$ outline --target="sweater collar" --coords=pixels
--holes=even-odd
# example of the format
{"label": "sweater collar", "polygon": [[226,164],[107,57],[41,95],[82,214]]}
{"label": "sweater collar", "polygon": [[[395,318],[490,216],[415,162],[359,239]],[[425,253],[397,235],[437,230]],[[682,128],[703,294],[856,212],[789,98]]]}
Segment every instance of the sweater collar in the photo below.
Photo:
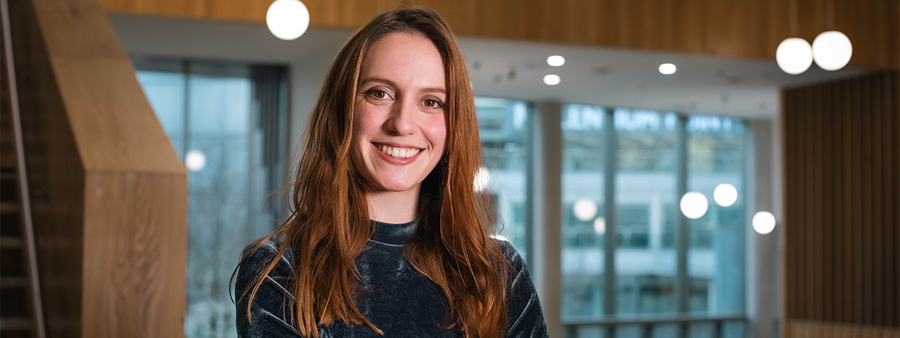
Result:
{"label": "sweater collar", "polygon": [[383,243],[395,245],[403,245],[412,234],[415,229],[418,220],[414,220],[410,222],[398,224],[381,222],[372,220],[369,220],[373,228],[372,240]]}

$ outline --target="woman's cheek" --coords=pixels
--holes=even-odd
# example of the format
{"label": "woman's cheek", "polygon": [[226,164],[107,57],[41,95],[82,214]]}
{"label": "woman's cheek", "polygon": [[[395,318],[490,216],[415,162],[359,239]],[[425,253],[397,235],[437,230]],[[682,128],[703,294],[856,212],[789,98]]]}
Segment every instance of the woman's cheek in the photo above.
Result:
{"label": "woman's cheek", "polygon": [[428,133],[428,138],[430,143],[436,147],[440,144],[441,151],[445,142],[446,144],[446,133],[447,135],[446,124],[444,114],[438,114],[440,115],[431,116],[427,122],[426,129]]}

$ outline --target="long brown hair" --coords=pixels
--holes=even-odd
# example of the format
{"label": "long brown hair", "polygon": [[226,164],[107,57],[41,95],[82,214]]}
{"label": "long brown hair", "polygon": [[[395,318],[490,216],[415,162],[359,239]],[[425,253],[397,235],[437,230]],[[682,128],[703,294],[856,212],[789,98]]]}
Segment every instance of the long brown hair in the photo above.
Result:
{"label": "long brown hair", "polygon": [[472,92],[465,65],[455,37],[446,22],[434,11],[422,7],[390,11],[378,16],[353,35],[336,57],[326,77],[304,138],[305,148],[296,171],[296,178],[289,186],[290,218],[272,233],[261,239],[254,250],[274,236],[286,236],[276,255],[250,284],[247,315],[250,320],[250,305],[266,276],[290,246],[293,254],[295,271],[290,288],[296,301],[288,300],[297,321],[294,325],[303,336],[318,337],[317,326],[329,324],[339,320],[349,324],[365,325],[382,334],[355,306],[354,298],[362,296],[360,285],[364,282],[355,265],[356,259],[367,247],[371,229],[363,180],[351,163],[350,152],[355,102],[360,65],[368,47],[380,38],[392,33],[401,32],[424,36],[432,41],[442,55],[446,77],[447,100],[445,110],[447,139],[442,159],[421,185],[417,227],[405,246],[405,256],[415,269],[437,284],[448,299],[448,327],[457,327],[469,337],[498,337],[504,335],[508,324],[506,301],[506,273],[512,268],[502,255],[499,245],[489,237],[493,231],[486,220],[486,202],[472,189],[476,170],[482,166],[481,147]]}

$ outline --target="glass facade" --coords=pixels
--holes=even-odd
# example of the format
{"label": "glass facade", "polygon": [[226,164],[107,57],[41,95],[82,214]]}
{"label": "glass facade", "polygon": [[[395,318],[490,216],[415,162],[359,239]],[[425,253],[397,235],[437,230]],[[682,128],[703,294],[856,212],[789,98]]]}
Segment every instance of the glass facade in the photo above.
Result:
{"label": "glass facade", "polygon": [[[501,99],[477,97],[475,102],[486,172],[480,182],[486,181],[487,185],[481,192],[488,194],[495,203],[495,226],[499,235],[510,241],[519,253],[528,261],[528,254],[530,249],[527,245],[529,236],[526,216],[528,191],[527,186],[527,128],[529,107],[525,102]],[[481,189],[480,183],[476,183],[476,190]]]}
{"label": "glass facade", "polygon": [[[685,269],[685,306],[691,315],[741,315],[745,306],[744,253],[744,205],[745,129],[742,120],[712,116],[689,116],[681,119],[675,114],[640,109],[610,108],[570,104],[563,107],[562,124],[563,133],[562,222],[563,247],[562,260],[563,288],[562,318],[564,322],[587,322],[608,319],[646,318],[669,318],[678,314],[679,249],[688,257]],[[677,185],[679,170],[687,173],[687,191],[701,192],[709,200],[709,211],[701,218],[687,221],[687,248],[678,249],[676,228],[681,215]],[[578,325],[567,332],[570,337],[641,337],[646,334],[657,337],[676,337],[677,328],[673,325],[656,325],[649,332],[640,327],[619,326],[614,332],[599,326]],[[721,184],[730,184],[738,192],[736,202],[726,207],[715,203],[714,190]],[[687,337],[703,337],[712,325],[690,325]],[[615,275],[611,278],[605,275],[606,255],[614,256]],[[730,337],[742,337],[742,326],[727,324],[724,331]],[[679,161],[679,130],[686,138],[685,160]],[[611,188],[604,185],[607,168],[613,168]],[[606,241],[604,235],[615,234],[615,241]],[[613,209],[607,205],[606,196],[612,196]],[[613,128],[604,128],[604,121],[613,121]],[[606,210],[614,210],[614,217],[606,217]],[[611,300],[604,294],[605,290],[612,290]],[[606,163],[609,155],[615,163]]]}
{"label": "glass facade", "polygon": [[240,257],[239,249],[252,240],[264,236],[274,229],[276,217],[264,202],[266,194],[279,187],[283,160],[277,155],[286,148],[277,143],[285,143],[286,107],[281,99],[285,69],[276,67],[260,67],[238,64],[159,59],[135,60],[139,82],[180,157],[184,160],[188,169],[188,222],[187,307],[185,321],[185,337],[234,337],[235,310],[230,298],[229,280]]}
{"label": "glass facade", "polygon": [[563,131],[563,172],[562,179],[563,213],[562,227],[563,245],[562,264],[563,282],[563,318],[579,319],[600,317],[603,313],[603,287],[602,283],[605,224],[604,213],[604,153],[603,122],[605,110],[600,107],[569,105],[564,109],[561,127]]}
{"label": "glass facade", "polygon": [[[693,282],[689,302],[691,312],[718,314],[730,314],[743,312],[744,306],[744,200],[743,196],[745,163],[744,156],[745,131],[744,124],[739,120],[714,116],[694,115],[689,118],[686,128],[688,133],[687,146],[688,155],[687,190],[703,193],[709,202],[709,209],[703,217],[689,221],[689,252],[688,271]],[[737,198],[729,206],[723,206],[716,202],[714,194],[717,187],[723,184],[729,184],[738,191]]]}
{"label": "glass facade", "polygon": [[675,251],[672,246],[663,247],[664,239],[673,236],[674,213],[665,213],[676,202],[676,174],[675,170],[676,136],[675,130],[677,117],[671,113],[664,114],[653,111],[616,108],[613,112],[616,135],[616,150],[615,197],[619,240],[616,249],[616,315],[634,315],[676,312],[674,291],[676,268]]}

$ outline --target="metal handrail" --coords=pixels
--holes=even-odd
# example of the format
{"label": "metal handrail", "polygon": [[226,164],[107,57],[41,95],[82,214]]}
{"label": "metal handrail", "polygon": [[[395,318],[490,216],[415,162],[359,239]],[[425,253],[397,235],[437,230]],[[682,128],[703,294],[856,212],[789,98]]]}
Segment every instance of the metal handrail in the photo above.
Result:
{"label": "metal handrail", "polygon": [[727,322],[744,322],[748,319],[743,315],[720,315],[716,316],[700,315],[676,315],[674,316],[652,317],[608,317],[601,319],[579,320],[564,320],[563,324],[568,333],[567,336],[574,336],[576,330],[580,327],[589,326],[602,327],[607,330],[607,336],[615,336],[614,333],[617,328],[625,326],[637,326],[640,328],[642,337],[651,337],[653,328],[657,326],[666,325],[678,325],[678,337],[687,337],[688,326],[691,324],[704,323],[709,323],[713,324],[713,337],[723,337],[723,324]]}
{"label": "metal handrail", "polygon": [[741,321],[746,320],[746,316],[742,315],[710,316],[688,315],[679,315],[677,316],[653,317],[606,317],[602,319],[578,320],[564,320],[563,324],[569,326],[604,326],[655,325],[680,324],[684,323],[688,324],[695,323],[720,322]]}
{"label": "metal handrail", "polygon": [[2,17],[4,45],[10,94],[10,105],[13,119],[17,160],[17,172],[19,176],[19,192],[22,222],[25,238],[26,253],[29,269],[29,285],[32,302],[33,318],[36,338],[46,338],[37,264],[32,218],[24,155],[24,144],[23,139],[13,55],[10,29],[8,0],[0,0],[0,10]]}

